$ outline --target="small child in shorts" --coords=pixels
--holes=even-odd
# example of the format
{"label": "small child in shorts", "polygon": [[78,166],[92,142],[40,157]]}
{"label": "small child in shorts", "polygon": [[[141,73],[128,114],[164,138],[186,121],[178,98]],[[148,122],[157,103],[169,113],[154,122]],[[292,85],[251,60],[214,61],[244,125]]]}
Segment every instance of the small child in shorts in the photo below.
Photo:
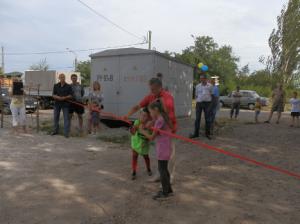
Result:
{"label": "small child in shorts", "polygon": [[150,114],[147,108],[145,108],[140,112],[140,116],[139,119],[134,122],[134,126],[130,129],[130,131],[132,135],[131,139],[132,157],[132,180],[136,179],[137,166],[138,162],[138,157],[139,155],[143,156],[146,166],[148,175],[151,176],[152,172],[150,166],[149,149],[150,145],[149,141],[139,130],[140,128],[147,129],[149,133],[151,133],[149,130],[150,126],[149,123],[151,123],[151,119]]}
{"label": "small child in shorts", "polygon": [[291,125],[289,126],[294,127],[295,124],[295,120],[297,120],[297,127],[300,127],[299,124],[300,108],[300,99],[297,98],[298,94],[299,93],[295,92],[293,94],[293,98],[290,99],[291,107],[292,105],[291,112],[291,116],[292,118]]}

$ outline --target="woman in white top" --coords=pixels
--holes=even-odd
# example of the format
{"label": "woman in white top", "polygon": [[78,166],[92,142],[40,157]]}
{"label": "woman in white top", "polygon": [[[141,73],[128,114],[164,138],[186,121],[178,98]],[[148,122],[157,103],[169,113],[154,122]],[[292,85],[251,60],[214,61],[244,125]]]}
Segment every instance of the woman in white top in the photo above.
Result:
{"label": "woman in white top", "polygon": [[296,118],[297,120],[297,127],[299,127],[299,123],[300,109],[300,99],[297,98],[298,93],[296,92],[293,93],[293,98],[290,99],[291,107],[292,105],[291,112],[292,122],[290,126],[293,127],[294,127],[295,121]]}
{"label": "woman in white top", "polygon": [[[22,127],[24,132],[26,133],[26,111],[25,106],[24,91],[21,85],[17,85],[17,83],[20,83],[20,81],[16,79],[14,79],[13,82],[13,87],[9,89],[9,93],[11,97],[11,101],[10,108],[12,115],[12,124],[14,132],[17,133],[18,131],[18,127],[20,126]],[[17,86],[14,87],[14,84],[15,85]],[[14,90],[15,87],[15,91]]]}

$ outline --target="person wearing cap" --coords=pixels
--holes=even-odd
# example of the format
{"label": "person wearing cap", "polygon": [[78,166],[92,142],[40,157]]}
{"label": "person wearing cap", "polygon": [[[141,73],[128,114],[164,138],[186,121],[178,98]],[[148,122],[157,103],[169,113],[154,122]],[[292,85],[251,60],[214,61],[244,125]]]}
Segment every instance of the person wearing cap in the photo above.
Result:
{"label": "person wearing cap", "polygon": [[205,74],[201,74],[200,77],[200,82],[196,87],[195,93],[196,103],[196,118],[195,122],[194,133],[190,135],[190,138],[195,138],[199,137],[201,119],[202,111],[204,111],[205,121],[205,134],[208,139],[211,139],[210,134],[210,125],[211,121],[210,116],[210,110],[212,99],[213,88],[211,84],[207,82],[207,75]]}

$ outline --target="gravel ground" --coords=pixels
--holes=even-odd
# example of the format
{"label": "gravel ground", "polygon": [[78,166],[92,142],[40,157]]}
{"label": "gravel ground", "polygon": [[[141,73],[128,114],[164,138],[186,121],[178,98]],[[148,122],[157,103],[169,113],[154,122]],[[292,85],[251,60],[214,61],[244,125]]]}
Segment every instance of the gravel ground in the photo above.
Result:
{"label": "gravel ground", "polygon": [[[109,224],[130,224],[141,223],[150,224],[165,223],[180,224],[185,223],[258,224],[300,224],[300,180],[237,160],[221,154],[183,142],[176,141],[176,173],[174,187],[175,195],[163,201],[154,201],[151,197],[159,188],[159,184],[150,182],[151,178],[147,176],[142,159],[139,162],[138,178],[134,181],[130,180],[130,147],[126,139],[120,144],[99,140],[109,136],[112,141],[119,136],[126,136],[127,132],[123,130],[102,129],[100,136],[87,136],[67,139],[61,136],[54,137],[41,133],[37,135],[33,129],[29,134],[20,134],[14,137],[8,128],[0,130],[0,224],[48,224]],[[300,173],[299,154],[300,146],[300,129],[288,127],[288,114],[285,114],[280,124],[253,124],[253,112],[242,111],[239,120],[228,120],[228,110],[222,110],[219,116],[220,125],[212,142],[200,136],[200,141],[276,166]],[[180,134],[187,135],[192,129],[193,119],[180,120]],[[153,171],[157,169],[155,157],[152,150],[151,155]],[[42,119],[50,118],[51,112],[44,111]],[[265,119],[267,114],[263,112],[261,120]],[[28,114],[29,123],[33,121]]]}

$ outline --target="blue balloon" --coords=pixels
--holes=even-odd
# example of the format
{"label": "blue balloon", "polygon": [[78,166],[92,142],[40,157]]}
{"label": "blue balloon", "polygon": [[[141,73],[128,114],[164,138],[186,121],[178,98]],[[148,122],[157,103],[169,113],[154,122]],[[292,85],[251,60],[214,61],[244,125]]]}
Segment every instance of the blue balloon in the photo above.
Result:
{"label": "blue balloon", "polygon": [[203,72],[207,72],[209,68],[208,67],[207,65],[203,65],[201,68],[201,69]]}

